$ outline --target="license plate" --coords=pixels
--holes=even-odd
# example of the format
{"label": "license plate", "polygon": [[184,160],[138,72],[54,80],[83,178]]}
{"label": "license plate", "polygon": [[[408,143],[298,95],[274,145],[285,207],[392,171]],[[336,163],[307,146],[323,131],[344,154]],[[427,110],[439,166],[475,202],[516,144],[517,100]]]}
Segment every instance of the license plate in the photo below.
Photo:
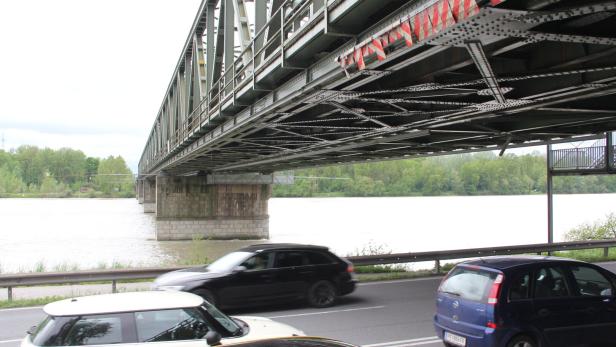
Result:
{"label": "license plate", "polygon": [[447,342],[457,346],[462,346],[462,347],[466,346],[466,338],[461,336],[456,335],[448,332],[444,332],[444,340]]}

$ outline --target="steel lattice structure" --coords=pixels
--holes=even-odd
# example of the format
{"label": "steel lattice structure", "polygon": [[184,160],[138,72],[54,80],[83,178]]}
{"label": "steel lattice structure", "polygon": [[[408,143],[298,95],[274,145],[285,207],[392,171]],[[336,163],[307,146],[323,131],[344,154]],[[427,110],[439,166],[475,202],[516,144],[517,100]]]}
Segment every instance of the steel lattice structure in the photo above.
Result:
{"label": "steel lattice structure", "polygon": [[177,66],[139,164],[140,176],[164,172],[178,176],[204,172],[272,172],[286,169],[349,162],[403,158],[544,143],[616,129],[616,30],[616,1],[566,0],[254,0],[254,18],[248,18],[245,0],[204,0]]}

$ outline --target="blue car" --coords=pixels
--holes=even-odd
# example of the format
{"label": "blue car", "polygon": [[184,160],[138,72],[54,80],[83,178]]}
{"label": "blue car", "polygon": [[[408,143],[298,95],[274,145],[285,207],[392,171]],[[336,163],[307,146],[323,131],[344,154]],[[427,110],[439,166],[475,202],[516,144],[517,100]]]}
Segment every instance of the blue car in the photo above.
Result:
{"label": "blue car", "polygon": [[616,347],[616,303],[614,295],[616,287],[616,275],[596,265],[562,258],[534,256],[517,256],[513,257],[490,257],[457,264],[442,281],[438,289],[434,323],[437,334],[447,346],[480,347]]}

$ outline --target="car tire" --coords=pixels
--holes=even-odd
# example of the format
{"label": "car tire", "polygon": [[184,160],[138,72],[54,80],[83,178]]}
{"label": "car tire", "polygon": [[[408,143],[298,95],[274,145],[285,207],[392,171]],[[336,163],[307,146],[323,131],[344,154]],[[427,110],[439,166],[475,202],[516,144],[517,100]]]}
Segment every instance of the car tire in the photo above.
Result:
{"label": "car tire", "polygon": [[192,293],[200,296],[211,304],[215,306],[217,306],[217,302],[215,294],[211,291],[206,289],[198,289],[192,292]]}
{"label": "car tire", "polygon": [[519,335],[512,339],[507,345],[507,347],[538,347],[538,346],[534,339],[526,335]]}
{"label": "car tire", "polygon": [[314,307],[320,308],[332,306],[335,302],[337,297],[336,289],[332,282],[325,280],[321,280],[312,284],[308,290],[307,298],[310,305]]}

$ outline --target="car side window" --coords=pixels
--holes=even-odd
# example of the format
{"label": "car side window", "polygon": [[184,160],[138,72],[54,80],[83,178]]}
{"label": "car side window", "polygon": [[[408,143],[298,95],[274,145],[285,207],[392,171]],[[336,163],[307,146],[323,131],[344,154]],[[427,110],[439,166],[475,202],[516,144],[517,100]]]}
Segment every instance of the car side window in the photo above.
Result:
{"label": "car side window", "polygon": [[171,309],[169,310],[143,311],[134,313],[137,331],[138,342],[154,342],[203,339],[207,333],[211,329],[210,325],[196,309]]}
{"label": "car side window", "polygon": [[571,270],[576,283],[578,292],[576,294],[583,296],[611,296],[613,292],[612,286],[607,278],[595,269],[585,266],[572,266]]}
{"label": "car side window", "polygon": [[529,272],[524,272],[516,275],[510,280],[509,295],[509,300],[514,301],[528,299],[530,295],[530,280],[531,276]]}
{"label": "car side window", "polygon": [[244,266],[248,271],[258,270],[262,270],[266,269],[271,268],[270,263],[271,265],[270,259],[273,253],[269,252],[265,252],[263,253],[259,253],[249,258],[243,262],[240,266]]}
{"label": "car side window", "polygon": [[306,265],[308,263],[304,253],[297,251],[282,251],[276,253],[275,267],[278,268],[293,267]]}
{"label": "car side window", "polygon": [[538,270],[535,275],[534,298],[544,298],[563,297],[570,296],[570,291],[567,285],[566,277],[565,277],[563,269],[556,267],[545,267]]}
{"label": "car side window", "polygon": [[64,342],[64,345],[71,346],[110,344],[125,343],[130,341],[123,340],[123,327],[121,315],[97,315],[95,316],[83,316],[76,319],[66,334]]}
{"label": "car side window", "polygon": [[318,252],[306,252],[307,257],[309,266],[310,265],[316,265],[329,264],[333,263],[333,261],[330,257],[325,254]]}

